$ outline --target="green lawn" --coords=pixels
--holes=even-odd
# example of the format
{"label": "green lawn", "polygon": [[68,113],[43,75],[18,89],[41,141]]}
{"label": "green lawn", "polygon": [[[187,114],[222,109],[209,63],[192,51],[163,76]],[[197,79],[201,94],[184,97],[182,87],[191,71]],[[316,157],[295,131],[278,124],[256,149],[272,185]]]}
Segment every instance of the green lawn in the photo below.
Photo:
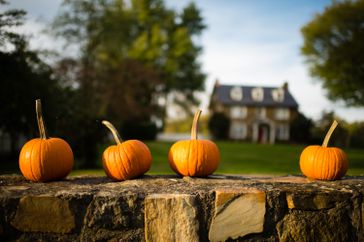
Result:
{"label": "green lawn", "polygon": [[[236,142],[217,142],[218,147],[220,148],[221,156],[221,160],[220,165],[216,173],[241,174],[274,174],[278,175],[295,174],[300,174],[299,165],[299,156],[304,147],[303,145],[290,145],[286,144],[266,145],[246,143]],[[146,142],[151,151],[153,156],[153,162],[151,170],[147,173],[152,174],[171,174],[174,172],[169,168],[167,157],[168,151],[172,143],[160,142]],[[348,155],[350,164],[348,175],[364,175],[364,150],[354,149],[344,149]],[[83,174],[104,174],[103,170],[77,170],[71,173],[74,175]]]}
{"label": "green lawn", "polygon": [[[221,151],[221,160],[220,165],[216,173],[235,174],[273,174],[277,175],[300,174],[299,165],[299,155],[305,146],[299,145],[280,144],[272,145],[265,145],[237,142],[216,142]],[[172,144],[167,142],[146,142],[151,151],[153,156],[153,162],[152,167],[148,174],[174,174],[168,164],[167,157],[168,151]],[[354,149],[345,149],[349,159],[349,167],[348,175],[364,175],[364,150]],[[0,164],[0,173],[19,173],[17,162]],[[94,175],[105,175],[99,161],[100,169],[86,170],[74,170],[71,175],[87,174]],[[101,153],[105,147],[101,147],[99,152]]]}

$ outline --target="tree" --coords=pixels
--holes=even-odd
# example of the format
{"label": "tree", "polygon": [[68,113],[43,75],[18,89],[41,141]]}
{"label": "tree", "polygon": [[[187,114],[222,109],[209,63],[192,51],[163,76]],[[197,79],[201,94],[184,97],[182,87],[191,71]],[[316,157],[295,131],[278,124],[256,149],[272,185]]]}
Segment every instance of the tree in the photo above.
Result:
{"label": "tree", "polygon": [[[193,91],[202,89],[205,76],[201,72],[197,58],[202,49],[192,40],[205,28],[199,12],[194,4],[190,4],[180,13],[167,8],[161,0],[134,0],[130,1],[114,0],[69,1],[65,0],[63,11],[54,21],[52,28],[55,34],[67,40],[67,44],[76,43],[80,48],[80,58],[65,58],[60,61],[55,68],[57,77],[72,90],[73,98],[72,109],[77,111],[72,112],[72,122],[65,129],[79,152],[76,156],[88,166],[94,166],[97,156],[98,145],[107,133],[98,121],[108,119],[120,130],[123,138],[151,139],[155,138],[157,132],[156,121],[164,121],[166,110],[167,96],[176,92],[183,95],[184,99],[178,101],[188,109],[198,101],[194,98]],[[79,132],[71,132],[71,127],[78,128]]]}
{"label": "tree", "polygon": [[[0,13],[0,43],[1,51],[2,51],[6,50],[3,48],[7,45],[14,45],[11,47],[18,47],[22,45],[24,45],[24,38],[20,35],[11,30],[12,28],[23,24],[24,18],[26,14],[26,12],[22,10],[14,9],[6,11]],[[8,3],[4,0],[0,0],[0,6]]]}
{"label": "tree", "polygon": [[[81,45],[81,57],[79,61],[80,69],[87,70],[86,77],[79,75],[77,81],[81,89],[89,89],[92,98],[91,102],[96,104],[95,111],[102,116],[113,115],[121,109],[114,110],[111,106],[122,106],[115,100],[104,96],[104,90],[114,90],[118,88],[124,91],[120,94],[135,105],[133,112],[125,114],[114,121],[120,125],[124,122],[130,122],[138,110],[148,107],[148,112],[139,112],[147,118],[135,117],[144,121],[155,117],[164,121],[167,96],[174,92],[183,93],[184,99],[179,103],[188,109],[197,101],[192,93],[197,90],[202,90],[205,77],[196,59],[202,50],[193,40],[205,27],[199,12],[194,4],[190,4],[180,13],[167,8],[161,0],[135,0],[131,1],[111,0],[98,0],[86,1],[78,0],[76,1],[64,1],[65,11],[55,19],[53,26],[57,35],[65,37],[69,41],[75,41]],[[131,64],[136,68],[152,74],[145,77],[140,86],[133,84],[136,72],[131,75],[122,73],[124,66]],[[133,89],[127,89],[131,86],[139,88],[137,97],[133,93]],[[126,116],[130,116],[129,120],[124,120]]]}
{"label": "tree", "polygon": [[230,126],[230,121],[228,117],[223,113],[214,113],[210,118],[208,123],[208,127],[210,132],[214,138],[215,139],[227,139],[228,137],[229,130]]}
{"label": "tree", "polygon": [[[11,10],[0,13],[0,79],[0,130],[10,135],[12,153],[17,155],[17,143],[20,135],[30,136],[34,136],[38,135],[35,115],[35,99],[40,98],[44,100],[44,111],[48,124],[48,129],[52,132],[56,125],[56,117],[60,114],[55,107],[60,101],[62,97],[61,88],[56,80],[52,77],[52,69],[40,59],[37,52],[29,50],[25,37],[12,31],[12,27],[17,26],[22,24],[25,12],[21,10]],[[0,1],[0,5],[7,3],[4,1]]]}
{"label": "tree", "polygon": [[352,127],[351,133],[350,144],[351,147],[362,148],[364,147],[364,122],[356,122],[351,125]]}
{"label": "tree", "polygon": [[302,54],[305,56],[310,68],[311,75],[321,80],[324,88],[328,90],[328,97],[332,100],[343,100],[348,106],[364,106],[364,26],[364,0],[346,0],[342,1],[334,1],[332,5],[327,7],[324,12],[315,16],[313,20],[304,26],[301,31],[304,39],[304,43],[301,49]]}
{"label": "tree", "polygon": [[313,127],[313,121],[300,112],[299,112],[295,119],[292,122],[290,126],[290,139],[295,142],[302,143],[310,143],[311,141],[311,131]]}
{"label": "tree", "polygon": [[322,144],[324,138],[332,123],[334,119],[338,121],[339,124],[332,135],[329,146],[347,147],[348,146],[350,141],[350,137],[348,129],[346,128],[348,125],[345,121],[336,116],[334,112],[333,111],[329,112],[324,111],[322,114],[321,118],[317,121],[316,120],[315,126],[312,130],[312,133],[313,143],[320,144]]}

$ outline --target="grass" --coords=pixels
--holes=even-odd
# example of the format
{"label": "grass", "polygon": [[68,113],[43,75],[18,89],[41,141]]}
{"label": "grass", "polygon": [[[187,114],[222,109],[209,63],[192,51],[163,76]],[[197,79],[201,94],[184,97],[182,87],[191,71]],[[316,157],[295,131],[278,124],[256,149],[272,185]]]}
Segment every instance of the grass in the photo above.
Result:
{"label": "grass", "polygon": [[[302,146],[279,145],[262,145],[237,142],[216,142],[221,152],[221,161],[218,169],[216,173],[243,174],[250,174],[254,173],[269,174],[299,173],[299,169],[297,164],[298,160],[298,155],[302,149]],[[167,157],[168,150],[172,143],[151,142],[147,144],[150,148],[154,158],[152,167],[150,171],[152,173],[172,173],[171,169],[169,167]]]}
{"label": "grass", "polygon": [[[218,169],[215,173],[244,174],[275,174],[279,175],[290,174],[300,174],[299,163],[299,156],[305,146],[303,145],[285,144],[266,145],[249,143],[235,142],[216,142],[221,152],[221,161]],[[167,159],[167,154],[172,143],[152,142],[148,142],[147,144],[150,148],[154,158],[152,167],[150,171],[152,173],[171,173]],[[348,155],[350,164],[349,175],[359,175],[364,174],[364,150],[354,149],[344,149]]]}
{"label": "grass", "polygon": [[[301,145],[287,144],[266,145],[237,142],[216,142],[221,152],[221,161],[218,169],[215,173],[236,174],[270,174],[277,175],[300,174],[299,163],[299,156],[305,146]],[[172,144],[168,142],[146,142],[151,151],[153,156],[153,163],[151,169],[147,174],[173,174],[173,171],[169,168],[167,157],[168,151]],[[348,175],[364,175],[364,150],[354,149],[344,149],[348,155],[350,164]],[[85,174],[95,174],[100,175],[104,174],[103,170],[77,170],[71,173],[74,175]]]}
{"label": "grass", "polygon": [[[301,145],[286,144],[266,145],[237,142],[216,142],[221,151],[221,160],[220,165],[216,173],[235,174],[270,174],[277,175],[300,174],[299,163],[299,156],[305,146]],[[172,143],[166,142],[146,142],[152,153],[153,161],[151,169],[147,174],[173,174],[173,171],[170,169],[167,158],[168,151]],[[350,164],[349,167],[348,175],[364,175],[364,150],[354,149],[344,149],[348,155]],[[104,171],[100,168],[91,170],[74,170],[71,175],[89,174],[92,175],[105,175]],[[1,173],[18,172],[17,164],[11,168],[1,167]],[[105,148],[101,146],[100,153]]]}

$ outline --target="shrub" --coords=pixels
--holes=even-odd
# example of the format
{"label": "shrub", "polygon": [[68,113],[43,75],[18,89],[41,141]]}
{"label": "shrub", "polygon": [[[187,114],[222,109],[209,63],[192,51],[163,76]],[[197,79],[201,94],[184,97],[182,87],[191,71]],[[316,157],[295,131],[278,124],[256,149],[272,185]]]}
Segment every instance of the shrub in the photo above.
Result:
{"label": "shrub", "polygon": [[208,127],[210,132],[214,139],[227,139],[228,137],[229,130],[230,126],[230,121],[228,117],[223,113],[214,113],[210,118],[208,123]]}

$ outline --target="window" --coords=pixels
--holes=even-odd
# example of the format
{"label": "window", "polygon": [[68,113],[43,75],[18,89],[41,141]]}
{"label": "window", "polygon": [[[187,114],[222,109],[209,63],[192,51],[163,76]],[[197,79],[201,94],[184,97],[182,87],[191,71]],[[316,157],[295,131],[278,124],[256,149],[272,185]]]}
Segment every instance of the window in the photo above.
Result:
{"label": "window", "polygon": [[264,97],[264,93],[263,88],[257,87],[255,88],[253,88],[252,91],[251,96],[252,94],[252,99],[255,101],[259,101],[257,102],[263,101]]}
{"label": "window", "polygon": [[272,96],[274,101],[279,102],[283,102],[284,100],[284,89],[280,88],[272,90]]}
{"label": "window", "polygon": [[262,107],[257,107],[256,110],[256,116],[259,118],[265,118],[266,116],[266,109]]}
{"label": "window", "polygon": [[232,100],[237,101],[241,101],[243,98],[243,91],[241,87],[236,86],[236,87],[231,88],[230,92],[230,96]]}
{"label": "window", "polygon": [[247,128],[245,123],[234,122],[231,124],[230,131],[230,137],[233,139],[245,139],[247,135]]}
{"label": "window", "polygon": [[290,116],[290,114],[289,109],[285,108],[277,108],[275,112],[275,118],[278,120],[288,120]]}
{"label": "window", "polygon": [[289,125],[285,124],[280,124],[279,126],[278,124],[276,131],[277,139],[280,140],[288,140],[289,138]]}
{"label": "window", "polygon": [[246,117],[247,115],[247,108],[245,107],[237,106],[233,106],[232,108],[231,106],[230,113],[230,117],[232,118],[239,119],[239,118],[241,119]]}

